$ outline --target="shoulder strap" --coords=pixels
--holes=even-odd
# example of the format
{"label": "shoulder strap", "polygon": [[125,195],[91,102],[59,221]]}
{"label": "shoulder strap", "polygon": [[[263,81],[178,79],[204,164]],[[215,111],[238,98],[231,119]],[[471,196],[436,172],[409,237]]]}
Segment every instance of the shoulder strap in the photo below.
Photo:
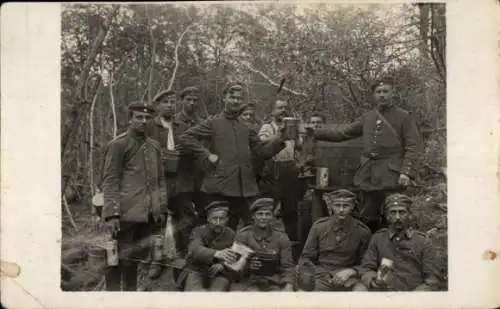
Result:
{"label": "shoulder strap", "polygon": [[376,109],[375,110],[378,116],[386,125],[391,132],[398,140],[401,146],[403,146],[402,140],[401,139],[399,135],[395,129],[385,117]]}

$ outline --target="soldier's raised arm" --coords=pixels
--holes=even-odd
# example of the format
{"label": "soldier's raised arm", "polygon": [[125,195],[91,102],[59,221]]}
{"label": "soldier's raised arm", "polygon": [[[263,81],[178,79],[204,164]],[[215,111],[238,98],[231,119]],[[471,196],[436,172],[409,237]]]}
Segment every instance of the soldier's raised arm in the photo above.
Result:
{"label": "soldier's raised arm", "polygon": [[339,129],[323,128],[314,129],[314,133],[313,134],[315,139],[318,140],[333,142],[341,142],[352,139],[362,136],[363,132],[363,124],[364,116],[360,116],[359,118],[344,127]]}

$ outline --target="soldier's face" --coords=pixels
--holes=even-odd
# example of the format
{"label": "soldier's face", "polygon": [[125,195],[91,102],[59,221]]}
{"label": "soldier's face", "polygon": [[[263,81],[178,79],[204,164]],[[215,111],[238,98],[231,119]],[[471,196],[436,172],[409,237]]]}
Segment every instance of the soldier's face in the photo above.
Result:
{"label": "soldier's face", "polygon": [[288,104],[286,101],[278,100],[275,104],[275,108],[273,112],[274,117],[275,117],[279,120],[283,119],[284,117],[288,116]]}
{"label": "soldier's face", "polygon": [[387,210],[386,213],[386,217],[388,222],[391,227],[397,230],[401,230],[405,228],[407,226],[409,218],[409,212],[407,208],[403,206],[393,206]]}
{"label": "soldier's face", "polygon": [[175,113],[176,97],[174,96],[168,96],[168,97],[161,101],[159,105],[159,110],[162,116],[169,117],[173,116]]}
{"label": "soldier's face", "polygon": [[183,98],[182,103],[183,101],[184,111],[189,114],[195,113],[194,112],[198,103],[198,97],[194,95],[187,95]]}
{"label": "soldier's face", "polygon": [[324,123],[322,118],[320,117],[314,116],[310,118],[310,123],[312,127],[316,129],[321,127]]}
{"label": "soldier's face", "polygon": [[129,121],[130,126],[134,129],[139,132],[146,132],[151,122],[152,117],[150,113],[138,111],[132,111],[132,115],[130,120]]}
{"label": "soldier's face", "polygon": [[255,118],[255,110],[251,109],[246,109],[241,113],[240,118],[244,121],[250,122],[254,120]]}
{"label": "soldier's face", "polygon": [[241,109],[241,106],[244,100],[243,91],[241,90],[229,90],[225,96],[224,101],[227,110],[232,113],[235,114],[239,113]]}
{"label": "soldier's face", "polygon": [[380,85],[375,88],[373,93],[375,101],[377,102],[377,104],[382,106],[390,104],[392,100],[393,94],[393,89],[391,85],[383,84],[385,85]]}
{"label": "soldier's face", "polygon": [[336,217],[340,220],[344,220],[350,216],[351,216],[354,207],[354,203],[352,202],[340,201],[334,201],[329,207],[330,215],[334,215]]}
{"label": "soldier's face", "polygon": [[271,221],[273,217],[273,214],[271,209],[262,209],[256,211],[253,216],[254,221],[257,226],[261,228],[265,228],[270,225]]}
{"label": "soldier's face", "polygon": [[223,210],[214,210],[208,214],[207,218],[208,224],[210,229],[219,234],[222,230],[227,224],[228,220],[228,216],[227,211]]}

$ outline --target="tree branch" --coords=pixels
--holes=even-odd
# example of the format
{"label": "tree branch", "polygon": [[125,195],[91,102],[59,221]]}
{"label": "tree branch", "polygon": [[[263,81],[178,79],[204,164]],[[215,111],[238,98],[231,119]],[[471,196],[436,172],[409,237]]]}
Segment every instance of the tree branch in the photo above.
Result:
{"label": "tree branch", "polygon": [[[257,74],[264,78],[266,80],[272,85],[278,87],[279,87],[279,83],[278,83],[274,81],[267,75],[263,72],[259,70],[254,68],[247,64],[242,62],[238,62],[241,64],[245,67],[252,72]],[[308,97],[309,96],[308,94],[303,92],[299,92],[283,86],[282,90],[286,91],[298,96]]]}
{"label": "tree branch", "polygon": [[149,14],[148,6],[146,4],[145,10],[148,21],[149,26],[149,30],[152,44],[151,51],[150,71],[149,76],[147,92],[148,94],[148,103],[152,105],[152,83],[154,68],[154,62],[156,58],[156,39],[155,39],[152,27],[152,23],[151,18]]}
{"label": "tree branch", "polygon": [[168,86],[167,89],[170,90],[172,89],[176,75],[178,69],[179,63],[178,56],[178,52],[180,44],[184,36],[192,26],[196,25],[194,24],[190,24],[192,25],[187,26],[185,30],[183,31],[179,37],[175,47],[174,53],[175,55],[175,64],[173,72]]}

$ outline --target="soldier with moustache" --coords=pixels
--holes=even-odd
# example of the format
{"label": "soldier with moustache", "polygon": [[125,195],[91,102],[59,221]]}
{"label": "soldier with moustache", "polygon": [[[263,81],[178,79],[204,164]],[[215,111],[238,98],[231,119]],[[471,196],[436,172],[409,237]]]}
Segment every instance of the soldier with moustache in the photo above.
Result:
{"label": "soldier with moustache", "polygon": [[[436,253],[430,241],[425,234],[410,227],[409,220],[412,201],[407,195],[396,193],[385,198],[385,213],[389,226],[374,233],[358,269],[361,275],[363,285],[358,286],[358,290],[395,291],[432,291],[437,290],[439,281],[439,271],[437,267]],[[388,271],[384,276],[382,265],[386,266]]]}
{"label": "soldier with moustache", "polygon": [[375,107],[344,128],[340,129],[318,129],[308,128],[309,134],[313,134],[315,139],[325,141],[340,142],[360,137],[363,139],[363,152],[361,158],[360,166],[353,179],[353,184],[362,190],[362,204],[358,215],[373,233],[382,227],[383,209],[384,198],[391,193],[403,192],[417,173],[417,162],[421,146],[420,135],[412,115],[407,111],[394,105],[393,96],[394,87],[391,80],[386,79],[376,82],[371,88],[376,105]]}
{"label": "soldier with moustache", "polygon": [[279,134],[274,138],[264,142],[260,141],[255,131],[251,129],[243,122],[239,118],[241,107],[245,97],[243,84],[235,81],[225,86],[222,95],[224,106],[222,113],[189,129],[182,134],[180,139],[184,154],[197,156],[204,167],[204,175],[202,189],[207,195],[207,201],[222,200],[227,201],[230,205],[230,218],[228,226],[235,231],[240,219],[247,225],[249,222],[249,204],[259,193],[252,161],[254,157],[266,159],[271,157],[285,147],[283,135]]}
{"label": "soldier with moustache", "polygon": [[237,256],[230,248],[234,240],[235,232],[227,226],[229,205],[226,201],[214,201],[206,206],[207,219],[207,223],[194,229],[190,239],[189,250],[187,257],[187,263],[178,280],[179,286],[184,286],[184,291],[228,291],[231,283],[231,275],[224,265],[224,263],[232,264],[236,260]]}

